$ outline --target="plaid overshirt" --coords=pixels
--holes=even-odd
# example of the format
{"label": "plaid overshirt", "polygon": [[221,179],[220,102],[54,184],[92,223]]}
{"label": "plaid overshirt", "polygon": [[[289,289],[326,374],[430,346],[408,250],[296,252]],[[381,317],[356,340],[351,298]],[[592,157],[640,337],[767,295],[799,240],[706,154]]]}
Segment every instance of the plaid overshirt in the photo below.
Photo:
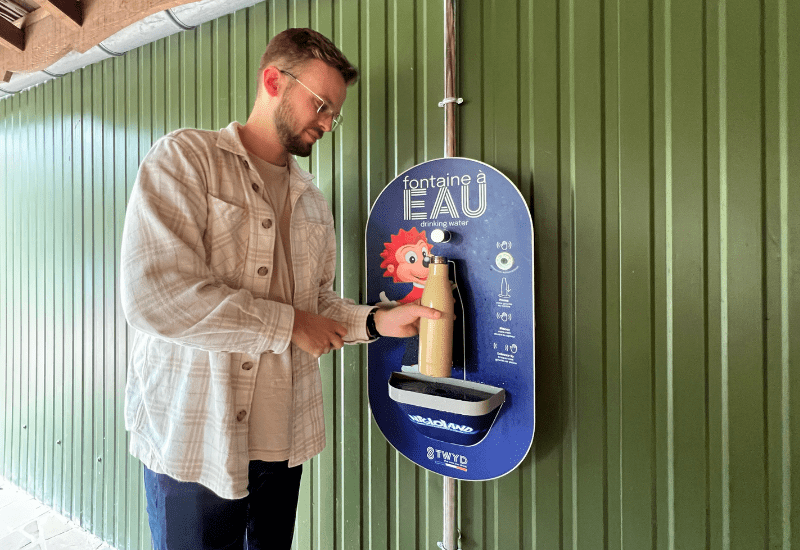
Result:
{"label": "plaid overshirt", "polygon": [[[126,428],[131,432],[130,452],[151,469],[183,481],[199,482],[224,498],[240,498],[248,494],[248,420],[259,361],[262,353],[281,353],[292,345],[293,373],[290,467],[302,463],[320,452],[325,444],[321,383],[317,360],[290,343],[295,312],[292,306],[267,300],[277,223],[275,214],[257,192],[263,183],[239,138],[236,121],[221,131],[177,130],[158,140],[143,160],[128,204],[122,242],[121,263],[121,301],[128,323],[136,329],[129,362],[125,410]],[[348,329],[348,343],[367,342],[366,318],[370,308],[339,297],[333,290],[336,248],[333,218],[327,203],[309,175],[290,159],[291,249],[295,283],[294,308],[336,319]]]}

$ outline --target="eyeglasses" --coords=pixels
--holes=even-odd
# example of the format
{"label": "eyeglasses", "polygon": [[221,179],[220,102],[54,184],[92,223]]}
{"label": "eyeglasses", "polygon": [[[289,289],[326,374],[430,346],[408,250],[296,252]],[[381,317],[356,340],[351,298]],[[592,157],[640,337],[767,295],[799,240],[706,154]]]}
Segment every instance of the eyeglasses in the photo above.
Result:
{"label": "eyeglasses", "polygon": [[314,96],[320,103],[318,106],[316,111],[319,116],[326,117],[331,117],[331,131],[335,131],[342,122],[343,116],[341,113],[334,113],[329,104],[317,94],[304,84],[292,74],[284,70],[280,70],[280,72],[290,77],[296,81]]}

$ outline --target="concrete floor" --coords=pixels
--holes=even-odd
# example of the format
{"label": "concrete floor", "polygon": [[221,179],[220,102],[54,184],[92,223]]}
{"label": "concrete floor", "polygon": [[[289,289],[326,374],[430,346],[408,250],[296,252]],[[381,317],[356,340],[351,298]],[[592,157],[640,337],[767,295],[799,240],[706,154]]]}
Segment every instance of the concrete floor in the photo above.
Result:
{"label": "concrete floor", "polygon": [[0,476],[0,550],[115,550],[111,546],[89,533],[4,479]]}

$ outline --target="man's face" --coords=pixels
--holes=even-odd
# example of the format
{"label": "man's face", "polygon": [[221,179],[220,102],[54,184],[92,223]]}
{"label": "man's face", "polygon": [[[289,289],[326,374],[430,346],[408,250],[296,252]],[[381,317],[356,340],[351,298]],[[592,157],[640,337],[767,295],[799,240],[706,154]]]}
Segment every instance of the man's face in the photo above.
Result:
{"label": "man's face", "polygon": [[[328,105],[330,112],[336,113],[340,111],[346,97],[346,86],[341,75],[337,70],[317,59],[305,65],[296,75],[299,82],[294,81],[290,76],[284,75],[287,84],[279,104],[274,113],[274,122],[281,144],[289,154],[304,157],[310,156],[313,144],[323,136],[324,132],[331,130],[331,117],[316,114],[321,101],[313,94],[319,95]],[[299,83],[303,83],[308,89]]]}
{"label": "man's face", "polygon": [[[296,116],[290,102],[284,97],[275,112],[275,125],[281,144],[289,154],[301,157],[308,157],[312,149],[313,141],[309,142],[303,138],[302,134],[296,132],[295,128]],[[323,134],[322,128],[316,128],[310,128],[306,131],[313,131],[319,134],[318,140]]]}

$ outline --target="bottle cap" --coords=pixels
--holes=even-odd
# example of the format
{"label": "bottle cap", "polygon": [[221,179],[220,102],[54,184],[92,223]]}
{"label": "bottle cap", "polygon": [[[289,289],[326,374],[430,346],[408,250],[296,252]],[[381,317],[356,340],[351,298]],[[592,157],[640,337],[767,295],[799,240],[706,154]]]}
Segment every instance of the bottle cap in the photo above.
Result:
{"label": "bottle cap", "polygon": [[446,264],[447,262],[447,258],[443,256],[432,256],[430,257],[430,261],[431,263],[440,264]]}

